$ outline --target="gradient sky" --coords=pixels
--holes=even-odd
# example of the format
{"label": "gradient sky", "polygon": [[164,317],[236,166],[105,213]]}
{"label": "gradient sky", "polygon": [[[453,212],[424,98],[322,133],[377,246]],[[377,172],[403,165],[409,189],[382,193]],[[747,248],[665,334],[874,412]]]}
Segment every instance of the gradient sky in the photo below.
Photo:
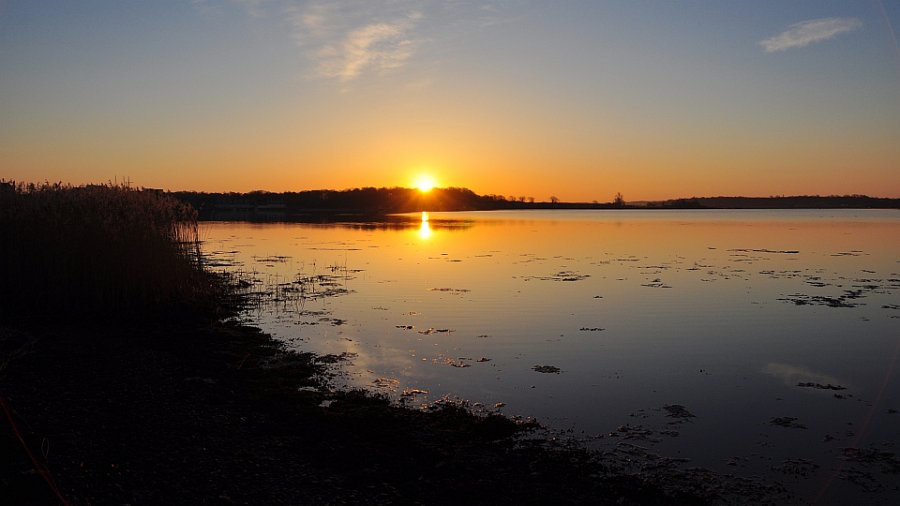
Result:
{"label": "gradient sky", "polygon": [[243,0],[0,0],[0,178],[24,181],[102,182],[127,178],[136,185],[177,190],[221,191],[339,189],[366,186],[411,186],[419,173],[430,173],[440,186],[466,186],[477,192],[573,201],[608,201],[619,191],[629,200],[718,195],[847,194],[900,197],[900,55],[894,30],[900,28],[900,4],[897,0],[622,1]]}

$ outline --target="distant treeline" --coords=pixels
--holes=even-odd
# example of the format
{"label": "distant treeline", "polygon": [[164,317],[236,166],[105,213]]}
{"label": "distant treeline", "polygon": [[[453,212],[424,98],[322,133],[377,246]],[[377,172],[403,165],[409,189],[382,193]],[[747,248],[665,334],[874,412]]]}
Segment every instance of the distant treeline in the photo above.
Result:
{"label": "distant treeline", "polygon": [[532,198],[495,195],[479,195],[466,188],[435,188],[426,194],[416,189],[396,188],[360,188],[345,190],[317,190],[279,193],[262,191],[242,193],[173,192],[168,194],[189,204],[199,212],[200,219],[311,219],[341,215],[358,217],[424,211],[459,211],[527,209],[772,209],[900,208],[900,198],[875,198],[862,195],[832,196],[723,197],[696,197],[628,205],[619,193],[610,203],[561,202],[553,196],[550,202],[537,202]]}
{"label": "distant treeline", "polygon": [[876,198],[863,195],[846,195],[844,196],[785,196],[763,197],[718,197],[684,198],[648,204],[648,207],[680,209],[837,209],[841,208],[854,209],[900,209],[900,198]]}
{"label": "distant treeline", "polygon": [[245,218],[272,218],[343,214],[350,215],[377,215],[424,211],[453,211],[527,209],[572,209],[621,207],[623,204],[579,203],[560,203],[554,198],[552,202],[537,202],[526,197],[510,198],[499,195],[479,195],[466,188],[436,188],[424,193],[416,189],[394,187],[396,188],[361,188],[338,191],[334,190],[319,190],[277,193],[260,191],[240,193],[173,192],[169,194],[191,205],[199,212],[201,219]]}

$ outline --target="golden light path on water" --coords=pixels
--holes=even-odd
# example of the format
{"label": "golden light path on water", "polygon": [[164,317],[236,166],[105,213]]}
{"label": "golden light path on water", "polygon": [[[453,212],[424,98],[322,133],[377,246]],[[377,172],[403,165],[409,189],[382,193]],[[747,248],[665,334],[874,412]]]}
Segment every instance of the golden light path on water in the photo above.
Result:
{"label": "golden light path on water", "polygon": [[420,226],[418,230],[418,237],[423,240],[427,240],[431,238],[433,232],[430,226],[428,212],[424,211],[421,214],[421,222]]}

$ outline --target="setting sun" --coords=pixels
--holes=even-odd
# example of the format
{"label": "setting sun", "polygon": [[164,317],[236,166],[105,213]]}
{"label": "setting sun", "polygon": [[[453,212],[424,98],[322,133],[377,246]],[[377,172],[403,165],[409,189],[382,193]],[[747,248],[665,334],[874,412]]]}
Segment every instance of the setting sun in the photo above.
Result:
{"label": "setting sun", "polygon": [[433,178],[424,174],[423,176],[420,176],[416,179],[415,186],[419,191],[423,192],[428,192],[434,188],[436,184]]}

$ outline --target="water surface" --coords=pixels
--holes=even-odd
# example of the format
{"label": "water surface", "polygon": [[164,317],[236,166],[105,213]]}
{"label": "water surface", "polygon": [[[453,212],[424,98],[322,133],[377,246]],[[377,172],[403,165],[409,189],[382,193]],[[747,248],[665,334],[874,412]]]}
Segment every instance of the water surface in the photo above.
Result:
{"label": "water surface", "polygon": [[664,455],[689,459],[689,464],[747,476],[758,475],[781,482],[808,500],[838,502],[859,493],[876,502],[890,496],[900,480],[890,456],[900,438],[900,296],[900,214],[896,211],[765,211],[539,211],[444,213],[395,217],[382,223],[304,224],[209,223],[204,226],[206,251],[221,269],[243,272],[262,302],[245,317],[296,349],[348,356],[343,382],[380,391],[410,404],[425,404],[448,395],[512,415],[529,416],[600,448],[634,444]]}

